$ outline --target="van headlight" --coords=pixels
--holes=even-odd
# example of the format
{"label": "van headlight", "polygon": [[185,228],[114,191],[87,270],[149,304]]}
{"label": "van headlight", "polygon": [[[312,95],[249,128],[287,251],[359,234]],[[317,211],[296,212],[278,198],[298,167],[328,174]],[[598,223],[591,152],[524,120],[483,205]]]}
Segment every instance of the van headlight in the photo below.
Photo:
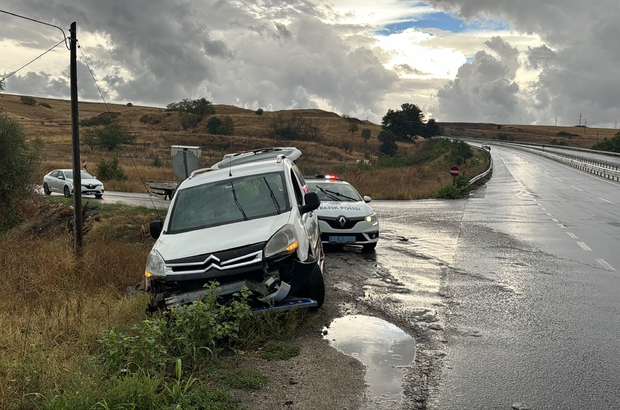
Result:
{"label": "van headlight", "polygon": [[158,277],[163,277],[166,275],[167,269],[165,262],[163,258],[157,250],[151,250],[147,258],[145,270],[145,275],[147,278]]}
{"label": "van headlight", "polygon": [[265,259],[283,253],[292,253],[300,246],[293,225],[287,224],[274,234],[268,241],[264,249],[264,253]]}
{"label": "van headlight", "polygon": [[369,223],[376,223],[377,221],[377,215],[378,214],[374,213],[370,215],[365,217],[365,221]]}

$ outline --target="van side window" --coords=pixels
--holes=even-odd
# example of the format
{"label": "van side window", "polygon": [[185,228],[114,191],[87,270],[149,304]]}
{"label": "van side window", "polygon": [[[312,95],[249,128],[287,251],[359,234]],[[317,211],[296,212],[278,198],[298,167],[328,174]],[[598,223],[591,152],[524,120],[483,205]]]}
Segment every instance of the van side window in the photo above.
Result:
{"label": "van side window", "polygon": [[301,206],[303,205],[303,200],[302,189],[297,177],[296,177],[295,173],[292,169],[291,172],[291,179],[293,184],[293,188],[296,198],[298,205]]}

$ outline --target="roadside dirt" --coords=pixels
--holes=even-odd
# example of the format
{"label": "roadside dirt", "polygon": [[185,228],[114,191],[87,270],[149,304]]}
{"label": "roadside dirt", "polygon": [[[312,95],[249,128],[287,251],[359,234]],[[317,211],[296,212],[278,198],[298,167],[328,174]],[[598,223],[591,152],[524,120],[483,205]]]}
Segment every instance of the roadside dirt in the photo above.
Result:
{"label": "roadside dirt", "polygon": [[[441,333],[437,318],[434,313],[427,310],[412,310],[406,315],[397,313],[400,309],[366,294],[370,282],[380,282],[381,291],[386,295],[402,291],[392,278],[387,278],[378,266],[363,259],[363,255],[344,253],[340,256],[328,255],[325,277],[326,289],[325,305],[318,311],[313,325],[289,343],[300,347],[300,355],[285,361],[268,361],[255,357],[239,358],[240,366],[252,368],[271,379],[265,388],[253,391],[232,390],[231,394],[245,409],[350,409],[425,409],[430,389],[434,386],[443,355]],[[377,317],[394,324],[414,338],[416,343],[416,352],[413,362],[403,368],[403,397],[400,403],[382,402],[381,398],[369,397],[366,390],[365,367],[360,361],[342,353],[330,345],[325,336],[329,337],[329,325],[336,318],[354,314],[361,314]]]}

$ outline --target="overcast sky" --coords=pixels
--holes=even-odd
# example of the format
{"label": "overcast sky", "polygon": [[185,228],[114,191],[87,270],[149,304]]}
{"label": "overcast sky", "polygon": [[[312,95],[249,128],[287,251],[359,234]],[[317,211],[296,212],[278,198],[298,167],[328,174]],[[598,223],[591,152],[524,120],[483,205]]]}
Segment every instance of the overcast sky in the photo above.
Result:
{"label": "overcast sky", "polygon": [[[268,110],[319,108],[379,123],[389,108],[398,110],[403,102],[416,104],[429,116],[441,122],[488,122],[508,124],[578,125],[581,113],[583,125],[614,128],[620,119],[620,1],[614,0],[430,0],[424,2],[403,0],[0,0],[0,9],[63,27],[68,37],[71,22],[77,22],[80,101],[101,101],[100,89],[106,101],[163,107],[172,102],[205,97],[213,103]],[[13,75],[9,75],[62,40],[61,30],[0,13],[0,78],[9,76],[5,82],[5,93],[69,99],[69,52],[63,44]]]}

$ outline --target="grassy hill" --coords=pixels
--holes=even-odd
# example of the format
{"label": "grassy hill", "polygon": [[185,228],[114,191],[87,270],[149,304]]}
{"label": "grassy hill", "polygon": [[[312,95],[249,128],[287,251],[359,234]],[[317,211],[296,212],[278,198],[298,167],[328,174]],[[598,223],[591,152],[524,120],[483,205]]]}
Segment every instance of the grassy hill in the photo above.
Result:
{"label": "grassy hill", "polygon": [[[378,199],[412,199],[432,197],[439,187],[451,181],[448,171],[449,166],[440,158],[422,159],[412,166],[397,168],[376,166],[380,145],[377,136],[381,130],[380,125],[316,109],[303,109],[269,112],[258,115],[255,111],[227,105],[215,105],[215,116],[232,118],[234,125],[234,136],[214,135],[208,132],[206,125],[210,115],[192,128],[184,129],[178,114],[161,108],[127,105],[79,102],[79,120],[94,118],[109,111],[117,114],[117,121],[137,137],[135,143],[118,151],[94,150],[81,144],[81,159],[87,161],[89,171],[96,174],[96,165],[102,160],[117,158],[129,179],[125,181],[111,181],[106,183],[106,189],[135,192],[146,192],[145,180],[165,180],[178,181],[170,164],[170,145],[200,146],[202,150],[201,166],[207,167],[218,161],[227,153],[272,146],[294,145],[303,151],[302,157],[297,161],[302,171],[309,174],[322,173],[337,173],[353,183],[362,194]],[[37,180],[52,169],[72,166],[71,109],[69,100],[36,98],[36,105],[24,104],[20,95],[0,95],[0,107],[2,114],[15,118],[23,125],[30,137],[39,139],[43,148],[42,165]],[[274,123],[276,119],[287,122],[294,118],[317,129],[317,136],[311,141],[274,139]],[[423,151],[427,141],[398,141],[398,154],[411,158]],[[363,129],[371,130],[371,137],[367,142],[360,136]],[[484,165],[484,161],[476,156],[471,163]],[[357,163],[366,160],[371,164],[362,169]],[[357,125],[357,131],[351,132],[350,127],[352,123]],[[155,166],[159,159],[164,166]],[[81,136],[86,128],[81,126]]]}
{"label": "grassy hill", "polygon": [[614,129],[571,126],[518,125],[511,125],[476,123],[442,123],[446,135],[489,140],[523,142],[528,142],[547,145],[553,145],[583,148],[590,148],[604,138],[611,138],[620,130]]}

